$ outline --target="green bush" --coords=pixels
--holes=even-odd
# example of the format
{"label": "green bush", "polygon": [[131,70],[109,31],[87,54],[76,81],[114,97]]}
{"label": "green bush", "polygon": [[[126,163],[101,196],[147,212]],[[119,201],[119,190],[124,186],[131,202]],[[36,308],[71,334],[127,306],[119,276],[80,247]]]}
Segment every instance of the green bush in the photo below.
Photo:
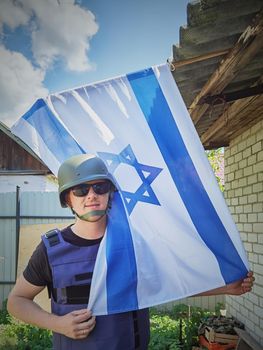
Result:
{"label": "green bush", "polygon": [[191,350],[193,346],[198,346],[198,328],[203,319],[213,314],[212,312],[196,307],[190,307],[183,304],[174,306],[171,310],[162,310],[162,311],[152,308],[150,313],[151,331],[151,336],[149,350],[175,350],[179,349],[187,350]]}
{"label": "green bush", "polygon": [[[191,350],[192,346],[198,345],[198,328],[204,319],[215,313],[196,307],[190,307],[183,304],[174,306],[171,310],[159,310],[155,308],[151,308],[150,313],[151,338],[150,339],[149,350]],[[15,320],[7,312],[6,303],[1,311],[0,309],[0,350],[52,350],[52,339],[50,331],[41,329]],[[222,306],[219,304],[218,309]]]}
{"label": "green bush", "polygon": [[6,301],[3,305],[2,310],[0,310],[0,350],[47,350],[52,349],[52,343],[51,332],[43,329],[20,322],[11,317],[8,313],[6,309]]}

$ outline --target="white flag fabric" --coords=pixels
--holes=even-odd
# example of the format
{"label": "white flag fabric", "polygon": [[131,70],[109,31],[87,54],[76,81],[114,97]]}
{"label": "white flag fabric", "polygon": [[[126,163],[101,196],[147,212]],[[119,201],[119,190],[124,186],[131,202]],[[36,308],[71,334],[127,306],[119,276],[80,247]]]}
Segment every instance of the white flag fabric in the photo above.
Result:
{"label": "white flag fabric", "polygon": [[94,316],[139,309],[179,299],[221,286],[244,277],[248,270],[248,261],[240,237],[215,178],[200,141],[168,66],[164,64],[113,79],[51,95],[36,102],[32,107],[12,128],[12,132],[22,138],[56,175],[59,166],[66,158],[81,153],[93,153],[101,157],[119,185],[119,191],[115,194],[109,216],[107,231],[100,246],[94,270],[88,308],[92,309]]}

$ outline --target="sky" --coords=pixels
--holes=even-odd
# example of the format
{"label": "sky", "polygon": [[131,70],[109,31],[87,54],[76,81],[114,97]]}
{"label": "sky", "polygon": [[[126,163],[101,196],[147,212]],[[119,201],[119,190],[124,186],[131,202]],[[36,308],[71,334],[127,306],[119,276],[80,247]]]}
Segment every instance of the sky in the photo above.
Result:
{"label": "sky", "polygon": [[179,43],[179,27],[186,25],[187,5],[191,0],[0,0],[0,121],[10,127],[29,109],[36,100],[52,93],[90,84],[99,81],[138,71],[151,66],[164,63],[172,57],[172,46]]}

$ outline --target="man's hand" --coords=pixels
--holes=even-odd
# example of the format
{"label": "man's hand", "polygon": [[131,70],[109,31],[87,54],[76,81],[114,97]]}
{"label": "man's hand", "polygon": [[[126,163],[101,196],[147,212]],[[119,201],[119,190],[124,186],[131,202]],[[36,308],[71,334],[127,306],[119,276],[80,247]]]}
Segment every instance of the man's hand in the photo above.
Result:
{"label": "man's hand", "polygon": [[235,295],[241,295],[245,293],[250,292],[252,289],[255,278],[254,279],[253,272],[251,271],[249,271],[246,277],[242,280],[237,281],[227,285],[227,289],[226,294]]}
{"label": "man's hand", "polygon": [[58,316],[57,327],[55,331],[73,339],[83,339],[87,337],[94,328],[96,323],[95,317],[90,313],[92,312],[86,309],[80,309],[82,310],[77,310],[69,313],[63,316]]}

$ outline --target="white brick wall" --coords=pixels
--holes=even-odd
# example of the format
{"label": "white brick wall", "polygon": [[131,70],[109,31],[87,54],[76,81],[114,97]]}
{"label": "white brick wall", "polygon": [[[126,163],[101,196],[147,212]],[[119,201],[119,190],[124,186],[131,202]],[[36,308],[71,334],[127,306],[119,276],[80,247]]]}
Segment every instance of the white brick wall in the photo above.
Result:
{"label": "white brick wall", "polygon": [[243,296],[235,297],[228,296],[226,299],[228,314],[236,317],[245,324],[246,330],[263,346],[263,121],[261,121],[233,140],[228,148],[225,149],[225,197],[238,228],[247,253],[251,268],[254,272],[256,280],[252,292]]}

